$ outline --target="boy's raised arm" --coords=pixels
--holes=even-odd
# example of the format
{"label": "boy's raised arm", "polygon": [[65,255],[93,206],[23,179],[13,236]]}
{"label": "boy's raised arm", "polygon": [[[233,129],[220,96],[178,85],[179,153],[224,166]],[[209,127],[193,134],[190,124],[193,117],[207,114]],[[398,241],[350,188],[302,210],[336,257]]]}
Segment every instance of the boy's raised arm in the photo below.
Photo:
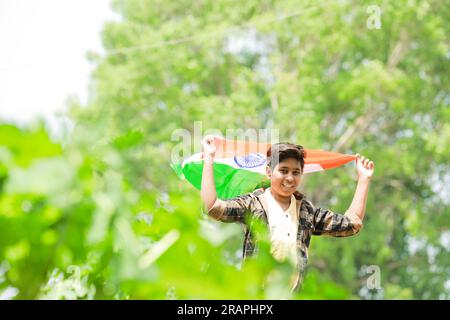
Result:
{"label": "boy's raised arm", "polygon": [[214,179],[213,165],[216,148],[214,142],[215,137],[209,135],[204,137],[202,144],[204,162],[202,174],[201,193],[201,197],[208,211],[212,208],[217,198],[216,189]]}
{"label": "boy's raised arm", "polygon": [[358,182],[352,202],[345,214],[346,215],[336,214],[331,211],[312,207],[314,214],[314,229],[313,234],[315,235],[348,236],[354,235],[360,231],[363,225],[363,221],[364,217],[370,181],[374,171],[374,163],[368,159],[357,154],[357,162]]}
{"label": "boy's raised arm", "polygon": [[357,155],[357,163],[358,181],[353,200],[348,210],[351,213],[356,214],[361,221],[363,220],[365,214],[365,210],[367,199],[370,182],[372,176],[374,171],[374,163],[368,159],[363,156]]}

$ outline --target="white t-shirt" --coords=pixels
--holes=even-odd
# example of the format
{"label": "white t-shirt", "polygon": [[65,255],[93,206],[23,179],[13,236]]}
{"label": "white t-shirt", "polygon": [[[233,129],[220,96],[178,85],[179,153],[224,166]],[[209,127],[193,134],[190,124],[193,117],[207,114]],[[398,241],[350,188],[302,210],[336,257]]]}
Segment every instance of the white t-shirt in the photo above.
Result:
{"label": "white t-shirt", "polygon": [[296,242],[298,226],[298,221],[296,203],[296,199],[294,195],[291,195],[291,201],[289,207],[285,212],[274,198],[269,188],[267,188],[264,194],[268,206],[268,210],[267,214],[270,232],[271,246],[271,254],[279,261],[284,261],[288,259],[295,265],[297,264],[296,249]]}

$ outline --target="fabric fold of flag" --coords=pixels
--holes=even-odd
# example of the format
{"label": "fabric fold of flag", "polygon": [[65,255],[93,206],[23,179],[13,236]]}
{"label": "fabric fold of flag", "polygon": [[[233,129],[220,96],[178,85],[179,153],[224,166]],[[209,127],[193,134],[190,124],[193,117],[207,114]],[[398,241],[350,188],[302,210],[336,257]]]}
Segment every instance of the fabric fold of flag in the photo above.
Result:
{"label": "fabric fold of flag", "polygon": [[[218,197],[221,199],[229,199],[252,191],[260,187],[267,187],[271,184],[265,174],[266,170],[266,153],[271,144],[259,143],[249,141],[227,140],[220,138],[215,139],[216,152],[214,162],[214,178]],[[304,172],[305,174],[339,167],[356,159],[356,156],[320,150],[310,149],[305,148],[306,154]],[[200,190],[203,166],[203,162],[202,153],[197,153],[187,158],[181,163],[173,163],[171,166],[180,178],[188,181],[196,188]]]}

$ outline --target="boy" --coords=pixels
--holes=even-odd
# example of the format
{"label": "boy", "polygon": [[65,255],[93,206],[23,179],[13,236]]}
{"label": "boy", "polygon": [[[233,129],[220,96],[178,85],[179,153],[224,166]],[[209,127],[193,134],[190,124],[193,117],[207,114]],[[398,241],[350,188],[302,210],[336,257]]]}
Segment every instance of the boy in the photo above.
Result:
{"label": "boy", "polygon": [[258,189],[251,193],[227,200],[221,200],[217,198],[213,173],[213,166],[215,151],[214,136],[206,136],[202,141],[204,162],[202,177],[201,196],[210,217],[223,222],[239,222],[244,225],[245,235],[243,250],[243,260],[257,252],[257,242],[252,232],[252,225],[247,218],[256,219],[269,227],[270,233],[271,252],[275,259],[282,261],[289,259],[294,263],[297,271],[291,285],[292,290],[298,289],[301,284],[308,257],[308,251],[311,235],[326,235],[338,237],[350,236],[359,232],[362,226],[370,181],[374,171],[374,163],[368,159],[357,154],[357,162],[358,182],[352,203],[344,215],[338,214],[326,209],[317,208],[300,193],[296,190],[300,182],[304,166],[305,151],[302,146],[286,143],[278,143],[271,146],[267,152],[267,162],[266,173],[271,183],[270,189]]}

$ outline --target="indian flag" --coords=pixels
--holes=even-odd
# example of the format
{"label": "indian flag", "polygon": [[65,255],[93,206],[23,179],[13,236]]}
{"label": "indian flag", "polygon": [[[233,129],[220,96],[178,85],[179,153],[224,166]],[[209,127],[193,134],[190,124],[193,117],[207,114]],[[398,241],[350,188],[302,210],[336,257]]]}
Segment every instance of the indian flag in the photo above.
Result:
{"label": "indian flag", "polygon": [[[215,142],[216,150],[214,162],[214,178],[218,197],[221,199],[229,199],[246,193],[251,192],[260,187],[266,187],[270,186],[270,182],[265,174],[266,170],[266,153],[271,144],[245,141],[227,140],[216,137]],[[329,169],[341,166],[356,159],[356,156],[320,150],[306,149],[306,154],[304,172],[305,174]],[[202,153],[197,153],[187,158],[181,163],[172,164],[172,167],[180,178],[188,181],[197,189],[201,190],[201,183],[203,167],[203,160]]]}

